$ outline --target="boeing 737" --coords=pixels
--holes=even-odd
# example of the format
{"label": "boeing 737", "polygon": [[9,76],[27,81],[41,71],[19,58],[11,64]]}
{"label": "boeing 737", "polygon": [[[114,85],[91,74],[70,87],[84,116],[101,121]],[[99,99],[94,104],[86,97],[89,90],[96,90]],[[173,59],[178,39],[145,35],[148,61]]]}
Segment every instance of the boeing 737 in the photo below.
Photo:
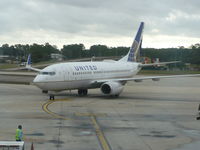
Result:
{"label": "boeing 737", "polygon": [[72,62],[55,64],[48,66],[41,70],[31,66],[31,58],[29,54],[26,65],[26,68],[32,70],[39,72],[33,81],[33,85],[34,84],[45,92],[49,92],[50,99],[54,99],[55,93],[60,91],[67,90],[72,90],[77,89],[80,96],[87,95],[88,89],[99,88],[103,94],[111,96],[119,96],[122,91],[125,84],[129,81],[134,81],[139,82],[143,80],[150,79],[157,82],[161,78],[167,78],[195,76],[200,76],[200,74],[190,75],[184,75],[162,76],[136,77],[134,77],[143,67],[157,65],[161,65],[173,63],[177,62],[168,62],[148,64],[143,64],[136,61],[137,56],[140,50],[142,43],[142,35],[145,23],[141,22],[135,38],[129,51],[127,55],[117,61],[111,60],[100,61],[92,62],[94,61],[84,62]]}

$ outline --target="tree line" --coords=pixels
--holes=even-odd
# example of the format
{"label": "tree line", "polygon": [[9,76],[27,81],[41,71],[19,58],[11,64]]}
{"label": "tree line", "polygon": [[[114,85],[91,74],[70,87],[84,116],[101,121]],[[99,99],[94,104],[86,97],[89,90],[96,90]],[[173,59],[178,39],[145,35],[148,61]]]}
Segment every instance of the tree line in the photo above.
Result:
{"label": "tree line", "polygon": [[[7,55],[14,60],[23,61],[27,60],[26,59],[28,54],[31,53],[32,57],[32,61],[35,62],[47,61],[51,59],[51,54],[54,53],[62,54],[63,55],[65,60],[73,59],[78,58],[89,58],[95,56],[95,57],[114,56],[122,56],[126,55],[130,48],[131,47],[109,47],[105,45],[93,45],[88,49],[87,50],[83,44],[73,44],[65,45],[60,49],[58,49],[55,45],[51,45],[48,43],[44,43],[46,44],[24,44],[26,45],[20,44],[13,45],[3,44],[0,48],[0,55]],[[140,56],[144,57],[148,57],[152,59],[157,58],[159,58],[161,62],[162,61],[171,61],[178,60],[184,62],[182,63],[200,64],[200,44],[196,44],[192,45],[188,48],[183,47],[183,46],[176,48],[163,48],[159,49],[149,48],[142,48],[141,53],[140,51]]]}

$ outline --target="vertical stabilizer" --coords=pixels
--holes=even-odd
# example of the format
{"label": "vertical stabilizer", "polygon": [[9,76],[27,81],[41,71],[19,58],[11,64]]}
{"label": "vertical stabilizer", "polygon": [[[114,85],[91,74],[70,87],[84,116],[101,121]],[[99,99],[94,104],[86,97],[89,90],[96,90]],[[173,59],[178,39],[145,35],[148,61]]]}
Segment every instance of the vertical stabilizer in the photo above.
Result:
{"label": "vertical stabilizer", "polygon": [[29,54],[27,60],[25,68],[29,70],[31,70],[39,72],[42,70],[35,68],[34,69],[31,65],[31,54]]}
{"label": "vertical stabilizer", "polygon": [[26,64],[26,68],[31,68],[31,54],[29,54],[27,60]]}
{"label": "vertical stabilizer", "polygon": [[139,52],[141,48],[142,44],[142,35],[144,27],[144,22],[141,22],[141,23],[135,38],[133,42],[131,47],[130,48],[129,52],[126,56],[119,60],[121,61],[136,62],[136,59]]}

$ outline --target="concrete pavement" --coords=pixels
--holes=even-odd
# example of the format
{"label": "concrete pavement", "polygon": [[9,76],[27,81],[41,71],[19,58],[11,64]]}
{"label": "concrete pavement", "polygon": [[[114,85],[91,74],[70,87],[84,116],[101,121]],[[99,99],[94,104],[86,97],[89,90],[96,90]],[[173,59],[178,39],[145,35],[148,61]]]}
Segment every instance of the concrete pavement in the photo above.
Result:
{"label": "concrete pavement", "polygon": [[[158,82],[146,81],[139,83],[129,82],[125,87],[124,91],[119,98],[115,99],[103,96],[99,89],[89,90],[89,97],[78,97],[76,91],[68,92],[65,91],[60,93],[55,97],[58,101],[53,102],[46,107],[52,114],[45,111],[42,106],[48,102],[48,96],[42,94],[41,90],[31,85],[0,84],[0,117],[1,121],[0,128],[0,140],[14,140],[16,126],[22,123],[25,136],[26,148],[30,150],[31,142],[34,142],[34,149],[52,150],[54,149],[65,150],[100,150],[104,149],[121,150],[136,150],[140,149],[147,150],[177,150],[189,147],[194,149],[198,148],[200,139],[200,130],[199,121],[195,119],[200,101],[200,78],[194,78],[171,79],[164,79]],[[95,116],[95,121],[90,118]],[[57,117],[62,116],[62,118]]]}

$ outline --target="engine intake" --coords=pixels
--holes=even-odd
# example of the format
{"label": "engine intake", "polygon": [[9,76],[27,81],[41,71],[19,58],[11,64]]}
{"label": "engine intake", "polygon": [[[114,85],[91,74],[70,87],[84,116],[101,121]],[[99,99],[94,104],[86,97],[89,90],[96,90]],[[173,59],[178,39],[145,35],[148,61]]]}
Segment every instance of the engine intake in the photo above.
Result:
{"label": "engine intake", "polygon": [[101,88],[101,92],[106,95],[117,96],[123,91],[123,87],[121,83],[117,82],[107,82],[103,84],[102,83],[100,90]]}

